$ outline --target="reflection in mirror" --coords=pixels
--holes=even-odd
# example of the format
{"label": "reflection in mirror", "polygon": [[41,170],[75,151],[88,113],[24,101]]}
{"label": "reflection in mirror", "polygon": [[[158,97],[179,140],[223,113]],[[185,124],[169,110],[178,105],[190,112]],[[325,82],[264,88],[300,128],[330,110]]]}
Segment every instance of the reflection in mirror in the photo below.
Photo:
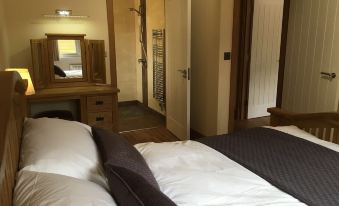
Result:
{"label": "reflection in mirror", "polygon": [[55,79],[66,79],[83,78],[82,54],[81,49],[81,41],[79,40],[53,40],[53,53],[54,73]]}

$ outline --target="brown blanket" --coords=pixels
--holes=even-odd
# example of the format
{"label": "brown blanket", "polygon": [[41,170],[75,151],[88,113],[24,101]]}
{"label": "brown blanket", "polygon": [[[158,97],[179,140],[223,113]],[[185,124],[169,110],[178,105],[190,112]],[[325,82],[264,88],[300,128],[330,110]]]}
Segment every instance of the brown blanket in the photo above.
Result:
{"label": "brown blanket", "polygon": [[300,200],[308,205],[329,206],[339,206],[339,153],[316,144],[279,131],[265,128],[257,128],[233,134],[206,138],[197,141],[200,142],[222,153],[231,159],[237,162],[266,180],[276,187]]}

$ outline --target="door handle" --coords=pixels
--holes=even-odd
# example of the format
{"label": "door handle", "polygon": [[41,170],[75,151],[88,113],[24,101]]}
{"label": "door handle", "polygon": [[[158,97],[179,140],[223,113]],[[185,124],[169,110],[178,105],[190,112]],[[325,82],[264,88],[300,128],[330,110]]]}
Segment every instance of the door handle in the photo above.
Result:
{"label": "door handle", "polygon": [[330,81],[336,78],[336,73],[322,72],[321,71],[322,78],[324,78],[330,80]]}
{"label": "door handle", "polygon": [[185,68],[184,70],[178,69],[180,70],[176,70],[181,73],[183,78],[187,79],[188,74],[187,76],[187,71]]}

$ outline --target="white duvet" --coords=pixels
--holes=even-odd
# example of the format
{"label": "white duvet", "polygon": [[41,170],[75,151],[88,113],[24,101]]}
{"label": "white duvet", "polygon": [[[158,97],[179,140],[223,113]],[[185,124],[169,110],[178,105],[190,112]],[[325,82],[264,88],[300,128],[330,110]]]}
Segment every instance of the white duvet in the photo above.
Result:
{"label": "white duvet", "polygon": [[[294,206],[305,205],[290,195],[281,191],[260,177],[215,150],[195,141],[188,141],[184,142],[162,143],[147,143],[139,144],[135,146],[144,157],[160,186],[161,190],[179,206],[209,206],[238,205],[238,206],[255,205]],[[290,127],[279,127],[275,129],[309,140],[339,152],[339,146],[331,143],[320,140],[303,131],[292,126]]]}

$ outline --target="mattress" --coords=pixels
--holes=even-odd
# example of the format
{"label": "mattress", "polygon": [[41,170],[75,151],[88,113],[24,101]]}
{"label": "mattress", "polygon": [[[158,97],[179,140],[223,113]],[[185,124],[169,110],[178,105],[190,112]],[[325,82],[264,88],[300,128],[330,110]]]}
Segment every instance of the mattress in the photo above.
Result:
{"label": "mattress", "polygon": [[[233,205],[261,205],[284,206],[297,206],[305,204],[288,194],[280,190],[265,180],[229,158],[213,149],[200,143],[193,141],[187,141],[185,142],[163,143],[149,143],[139,144],[135,146],[144,157],[151,169],[162,191],[178,205],[183,206],[193,206],[206,205],[210,206]],[[299,137],[323,146],[335,151],[339,152],[339,146],[328,142],[323,141],[293,126],[288,127],[278,127],[274,129]]]}

